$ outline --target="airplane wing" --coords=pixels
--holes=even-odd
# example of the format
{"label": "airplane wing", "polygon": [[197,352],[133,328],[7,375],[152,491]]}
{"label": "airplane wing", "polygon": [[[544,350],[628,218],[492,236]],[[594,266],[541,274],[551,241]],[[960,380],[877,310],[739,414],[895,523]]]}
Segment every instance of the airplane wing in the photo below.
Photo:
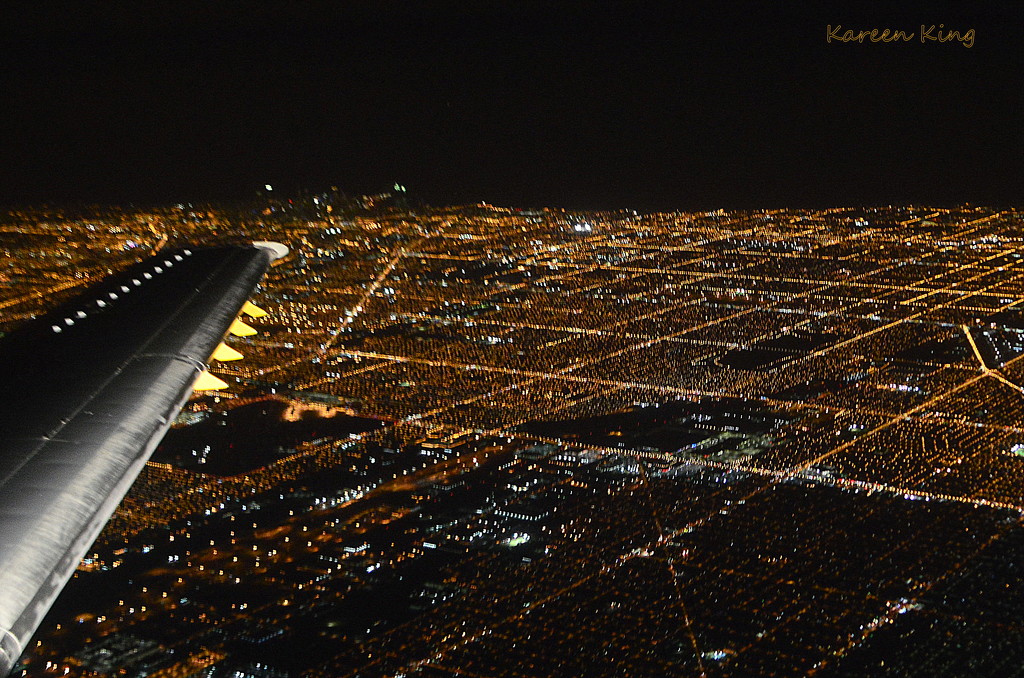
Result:
{"label": "airplane wing", "polygon": [[195,248],[160,254],[100,283],[85,294],[6,337],[0,343],[0,523],[0,676],[9,672],[50,607],[172,423],[200,377],[208,378],[207,363],[232,325],[239,329],[236,318],[273,260],[288,253],[284,245],[263,242],[249,247]]}

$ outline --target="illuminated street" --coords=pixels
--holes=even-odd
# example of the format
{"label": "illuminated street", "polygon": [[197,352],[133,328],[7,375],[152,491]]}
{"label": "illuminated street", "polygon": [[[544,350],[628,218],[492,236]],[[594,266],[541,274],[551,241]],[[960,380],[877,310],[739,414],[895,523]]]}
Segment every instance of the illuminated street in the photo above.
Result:
{"label": "illuminated street", "polygon": [[[231,238],[279,239],[291,249],[255,300],[269,315],[249,321],[258,333],[229,340],[245,359],[212,365],[229,389],[193,399],[81,567],[26,658],[31,674],[106,675],[91,647],[108,648],[141,675],[187,675],[244,658],[290,675],[527,675],[554,655],[565,676],[590,673],[592,661],[627,662],[632,674],[759,672],[769,666],[841,676],[874,657],[876,644],[911,627],[946,628],[952,619],[983,626],[1000,639],[1002,602],[982,614],[987,587],[951,598],[966,576],[1017,586],[1010,570],[988,555],[1016,542],[1024,505],[1024,427],[1019,426],[1024,363],[1024,281],[1018,211],[913,208],[649,214],[506,209],[483,205],[418,211],[340,205],[331,215],[325,195],[261,224],[241,222],[224,211],[107,212],[87,221],[25,213],[9,215],[8,279],[20,281],[3,299],[8,327],[141,253],[183,242],[214,241],[221,221],[245,226]],[[248,428],[267,442],[236,453]]]}

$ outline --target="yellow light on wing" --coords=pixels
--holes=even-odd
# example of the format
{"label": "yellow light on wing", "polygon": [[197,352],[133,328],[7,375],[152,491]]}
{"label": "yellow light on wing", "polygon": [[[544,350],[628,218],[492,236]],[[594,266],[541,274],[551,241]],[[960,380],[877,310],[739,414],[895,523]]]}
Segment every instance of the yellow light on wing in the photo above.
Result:
{"label": "yellow light on wing", "polygon": [[269,313],[252,303],[247,301],[241,310],[241,313],[248,315],[253,318],[261,318],[269,315]]}
{"label": "yellow light on wing", "polygon": [[215,376],[204,370],[200,375],[193,387],[195,391],[216,390],[220,390],[228,387],[227,383]]}
{"label": "yellow light on wing", "polygon": [[241,321],[237,319],[232,322],[229,331],[230,333],[240,337],[244,337],[256,335],[258,331]]}
{"label": "yellow light on wing", "polygon": [[220,343],[213,353],[210,359],[221,361],[230,361],[242,359],[244,355],[224,343]]}

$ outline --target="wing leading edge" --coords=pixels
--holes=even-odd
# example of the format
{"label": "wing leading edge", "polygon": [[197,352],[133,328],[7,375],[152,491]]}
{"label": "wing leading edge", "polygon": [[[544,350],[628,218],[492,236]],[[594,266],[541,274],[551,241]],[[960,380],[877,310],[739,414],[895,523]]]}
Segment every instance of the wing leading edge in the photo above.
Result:
{"label": "wing leading edge", "polygon": [[256,243],[251,247],[182,250],[157,256],[107,280],[78,298],[5,338],[0,347],[4,392],[0,394],[0,676],[11,670],[33,633],[188,398],[200,374],[273,260],[288,253],[279,243]]}

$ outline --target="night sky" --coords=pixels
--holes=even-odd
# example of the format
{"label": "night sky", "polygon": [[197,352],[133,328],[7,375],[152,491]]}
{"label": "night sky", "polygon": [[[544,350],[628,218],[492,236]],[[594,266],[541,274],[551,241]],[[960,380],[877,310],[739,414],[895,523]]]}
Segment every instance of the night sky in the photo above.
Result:
{"label": "night sky", "polygon": [[[375,193],[401,181],[413,197],[435,205],[485,201],[500,205],[584,208],[691,209],[905,203],[1024,205],[1024,2],[859,3],[845,10],[825,3],[634,3],[475,2],[255,3],[210,1],[149,6],[88,3],[106,8],[0,10],[0,205],[71,201],[147,204],[246,198],[267,182],[284,193],[335,186],[350,194]],[[919,34],[921,24],[941,24],[945,30],[976,31],[974,47],[949,43],[826,44],[827,24],[860,30],[891,28]]]}

